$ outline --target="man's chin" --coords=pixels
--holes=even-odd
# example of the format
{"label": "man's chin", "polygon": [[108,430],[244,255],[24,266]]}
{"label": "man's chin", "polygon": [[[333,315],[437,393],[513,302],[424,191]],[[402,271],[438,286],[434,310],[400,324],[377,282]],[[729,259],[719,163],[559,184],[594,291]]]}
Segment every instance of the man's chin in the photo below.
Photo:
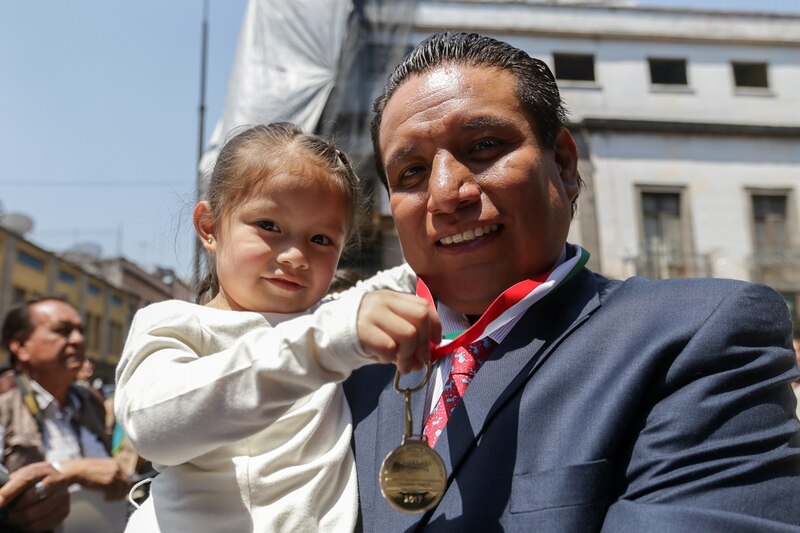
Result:
{"label": "man's chin", "polygon": [[68,371],[78,373],[82,367],[85,360],[85,356],[69,356],[64,359],[64,366]]}

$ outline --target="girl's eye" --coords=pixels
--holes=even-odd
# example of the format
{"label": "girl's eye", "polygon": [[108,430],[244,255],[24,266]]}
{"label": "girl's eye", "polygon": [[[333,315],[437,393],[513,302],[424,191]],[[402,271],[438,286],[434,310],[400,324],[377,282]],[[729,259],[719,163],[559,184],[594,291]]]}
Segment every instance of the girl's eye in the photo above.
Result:
{"label": "girl's eye", "polygon": [[268,220],[262,220],[255,223],[261,229],[272,232],[279,232],[280,230],[275,222]]}
{"label": "girl's eye", "polygon": [[319,234],[317,235],[316,235],[311,238],[311,242],[322,245],[332,245],[333,241],[328,237],[324,235]]}

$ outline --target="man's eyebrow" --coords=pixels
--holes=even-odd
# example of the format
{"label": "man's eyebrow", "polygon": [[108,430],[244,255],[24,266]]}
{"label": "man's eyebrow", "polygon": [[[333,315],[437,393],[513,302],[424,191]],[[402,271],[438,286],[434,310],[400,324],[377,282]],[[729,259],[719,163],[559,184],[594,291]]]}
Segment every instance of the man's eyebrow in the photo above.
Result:
{"label": "man's eyebrow", "polygon": [[384,166],[386,168],[393,165],[397,164],[404,159],[417,148],[414,144],[408,144],[398,149],[391,153],[391,156],[387,162]]}
{"label": "man's eyebrow", "polygon": [[482,116],[473,117],[465,121],[462,125],[463,128],[472,130],[477,129],[503,127],[508,127],[512,125],[512,122],[504,118],[492,115],[484,115]]}

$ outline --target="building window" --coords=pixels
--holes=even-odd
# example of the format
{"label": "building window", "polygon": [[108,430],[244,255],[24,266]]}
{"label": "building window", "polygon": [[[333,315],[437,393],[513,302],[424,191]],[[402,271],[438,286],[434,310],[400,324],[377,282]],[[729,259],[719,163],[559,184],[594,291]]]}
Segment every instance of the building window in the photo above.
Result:
{"label": "building window", "polygon": [[776,256],[788,250],[789,246],[787,227],[787,194],[753,194],[752,199],[754,234],[754,247],[757,254],[763,256]]}
{"label": "building window", "polygon": [[88,284],[90,285],[87,285],[87,291],[90,295],[95,296],[99,296],[101,293],[101,289],[97,286],[92,284]]}
{"label": "building window", "polygon": [[709,267],[703,257],[695,257],[692,251],[691,227],[684,191],[678,187],[665,190],[653,186],[640,190],[641,252],[637,260],[637,274],[656,279],[709,275]]}
{"label": "building window", "polygon": [[648,58],[649,64],[651,80],[651,84],[666,85],[688,85],[687,76],[686,59],[681,59]]}
{"label": "building window", "polygon": [[681,227],[680,193],[664,193],[642,192],[642,212],[645,248],[648,253],[659,254],[680,255],[683,248]]}
{"label": "building window", "polygon": [[96,352],[100,352],[101,336],[101,317],[92,313],[87,313],[85,323],[85,331],[86,345],[89,350]]}
{"label": "building window", "polygon": [[12,296],[12,304],[16,304],[24,302],[26,299],[26,293],[25,289],[18,287],[13,287]]}
{"label": "building window", "polygon": [[17,258],[18,262],[36,270],[40,271],[44,270],[44,261],[26,252],[19,250],[17,254]]}
{"label": "building window", "polygon": [[76,281],[76,277],[70,273],[66,272],[62,270],[58,270],[58,275],[59,281],[64,282],[62,283],[73,285]]}
{"label": "building window", "polygon": [[733,62],[732,64],[735,86],[745,88],[768,88],[767,69],[767,63],[741,62]]}
{"label": "building window", "polygon": [[780,290],[786,290],[797,293],[796,289],[800,284],[800,253],[797,248],[796,219],[793,207],[793,192],[789,189],[756,189],[749,191],[752,213],[752,225],[753,251],[751,263],[752,269],[752,280],[768,284]]}
{"label": "building window", "polygon": [[109,325],[109,334],[110,352],[114,354],[121,354],[123,346],[122,331],[122,326],[117,323],[112,321]]}
{"label": "building window", "polygon": [[122,326],[114,322],[109,322],[108,327],[108,351],[114,354],[119,354],[122,350]]}
{"label": "building window", "polygon": [[554,53],[554,62],[555,76],[557,79],[582,81],[595,81],[594,62],[594,56],[590,54],[572,54]]}
{"label": "building window", "polygon": [[112,295],[111,298],[111,302],[113,306],[117,307],[121,307],[123,304],[123,300],[120,296],[116,295]]}

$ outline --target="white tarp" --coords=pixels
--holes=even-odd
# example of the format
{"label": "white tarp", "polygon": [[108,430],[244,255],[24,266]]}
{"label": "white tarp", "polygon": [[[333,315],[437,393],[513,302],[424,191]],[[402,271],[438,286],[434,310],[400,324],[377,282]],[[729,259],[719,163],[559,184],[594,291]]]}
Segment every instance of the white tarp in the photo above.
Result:
{"label": "white tarp", "polygon": [[279,121],[292,121],[306,131],[314,131],[335,81],[341,52],[346,35],[348,17],[352,9],[351,0],[249,0],[243,22],[222,115],[213,132],[200,166],[204,172],[210,169],[222,144],[230,131],[238,126]]}

